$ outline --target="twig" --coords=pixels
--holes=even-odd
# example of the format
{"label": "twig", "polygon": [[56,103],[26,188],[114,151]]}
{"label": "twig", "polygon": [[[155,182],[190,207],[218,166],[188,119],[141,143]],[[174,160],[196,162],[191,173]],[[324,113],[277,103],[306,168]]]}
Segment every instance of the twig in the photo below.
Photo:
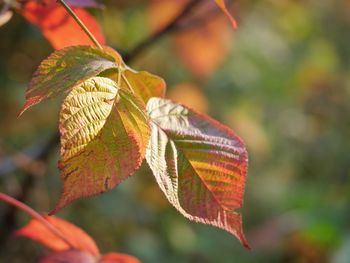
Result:
{"label": "twig", "polygon": [[[4,211],[4,215],[1,223],[4,227],[3,237],[9,234],[15,229],[17,224],[15,218],[16,220],[16,209],[14,206],[10,206]],[[24,179],[21,183],[21,190],[20,194],[16,198],[17,200],[22,202],[26,200],[35,181],[36,176],[29,170],[24,174]],[[46,162],[52,151],[57,147],[59,140],[59,134],[55,133],[47,142],[47,144],[43,146],[35,161]],[[0,244],[2,241],[0,239]]]}
{"label": "twig", "polygon": [[167,34],[172,32],[175,31],[178,26],[179,22],[184,18],[191,13],[191,11],[203,0],[192,0],[186,5],[179,15],[175,18],[163,28],[147,38],[139,44],[127,54],[125,55],[124,60],[125,62],[132,60],[136,57],[143,51],[156,42],[161,38]]}
{"label": "twig", "polygon": [[17,208],[23,211],[41,223],[50,231],[64,242],[71,248],[74,249],[75,247],[70,241],[66,239],[64,235],[55,227],[42,216],[37,212],[30,207],[6,194],[0,192],[0,200],[5,202],[11,205],[12,206]]}

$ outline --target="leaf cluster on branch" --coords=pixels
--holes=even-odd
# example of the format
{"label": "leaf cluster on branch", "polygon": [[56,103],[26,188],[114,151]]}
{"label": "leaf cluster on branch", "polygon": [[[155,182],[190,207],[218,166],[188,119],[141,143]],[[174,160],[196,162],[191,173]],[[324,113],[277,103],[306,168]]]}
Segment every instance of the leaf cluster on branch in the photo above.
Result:
{"label": "leaf cluster on branch", "polygon": [[[237,237],[245,247],[249,247],[242,230],[242,218],[238,210],[242,207],[247,170],[248,156],[244,143],[232,130],[208,116],[165,98],[166,86],[164,79],[145,71],[137,71],[129,67],[117,51],[107,46],[95,20],[80,7],[97,6],[96,1],[66,1],[78,7],[72,10],[61,0],[62,7],[51,1],[43,1],[46,6],[38,1],[28,1],[18,11],[30,21],[41,28],[43,33],[57,50],[41,63],[34,74],[26,92],[26,102],[20,114],[32,106],[41,102],[61,95],[65,96],[59,116],[59,129],[61,145],[59,167],[63,184],[62,194],[56,206],[49,214],[54,214],[78,198],[90,196],[111,190],[136,172],[145,158],[160,188],[170,203],[185,217],[196,222],[207,224],[226,230]],[[55,28],[53,23],[58,23],[65,8],[71,15],[67,27],[74,23],[74,37],[68,40],[59,34],[61,27]],[[216,4],[228,15],[234,28],[237,24],[227,10],[224,1],[215,0]],[[59,219],[47,218],[51,223],[61,225]],[[80,38],[80,33],[84,33],[84,38]],[[85,26],[92,29],[93,35]]]}

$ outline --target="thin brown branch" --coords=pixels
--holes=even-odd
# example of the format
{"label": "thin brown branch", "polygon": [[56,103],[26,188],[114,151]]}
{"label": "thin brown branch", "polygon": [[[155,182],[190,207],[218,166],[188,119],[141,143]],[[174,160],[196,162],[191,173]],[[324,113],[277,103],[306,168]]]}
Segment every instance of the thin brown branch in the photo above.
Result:
{"label": "thin brown branch", "polygon": [[127,62],[134,59],[141,53],[164,36],[175,31],[179,25],[180,22],[191,13],[191,12],[198,4],[202,2],[202,0],[193,0],[188,3],[178,15],[173,20],[160,30],[150,36],[140,43],[133,49],[128,53],[124,56],[124,61]]}

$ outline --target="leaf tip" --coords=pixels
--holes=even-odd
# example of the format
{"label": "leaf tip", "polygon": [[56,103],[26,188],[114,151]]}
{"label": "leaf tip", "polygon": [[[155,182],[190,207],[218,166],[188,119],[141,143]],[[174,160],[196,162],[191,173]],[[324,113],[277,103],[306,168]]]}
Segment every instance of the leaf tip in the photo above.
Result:
{"label": "leaf tip", "polygon": [[30,97],[26,99],[26,101],[24,105],[18,114],[17,117],[19,117],[29,108],[34,105],[38,104],[42,99],[42,97],[38,96],[33,96],[35,97]]}

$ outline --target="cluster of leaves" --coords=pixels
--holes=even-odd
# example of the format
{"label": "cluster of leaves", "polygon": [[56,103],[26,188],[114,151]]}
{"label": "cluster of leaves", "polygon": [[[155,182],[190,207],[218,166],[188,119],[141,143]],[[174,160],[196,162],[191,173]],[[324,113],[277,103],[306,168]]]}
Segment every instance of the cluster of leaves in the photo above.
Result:
{"label": "cluster of leaves", "polygon": [[51,215],[78,198],[98,194],[112,189],[137,170],[145,157],[160,187],[168,199],[183,215],[192,220],[216,226],[224,229],[237,236],[245,246],[248,246],[243,234],[241,224],[241,217],[235,210],[242,206],[245,178],[247,170],[247,153],[243,143],[233,131],[207,116],[198,113],[180,104],[164,99],[165,83],[161,78],[146,72],[137,72],[127,66],[116,51],[108,47],[101,49],[88,46],[72,46],[55,52],[43,61],[35,73],[26,93],[26,103],[22,112],[31,106],[60,94],[68,93],[62,105],[59,124],[61,139],[61,158],[59,165],[64,184],[62,196]]}
{"label": "cluster of leaves", "polygon": [[[27,19],[41,28],[43,33],[56,48],[64,48],[56,51],[43,61],[33,76],[26,93],[26,102],[21,113],[35,104],[62,94],[66,95],[60,111],[59,126],[61,142],[61,157],[59,164],[63,181],[63,192],[57,205],[50,214],[54,214],[78,198],[95,195],[112,189],[134,173],[145,159],[150,167],[159,186],[171,204],[187,218],[194,221],[215,226],[225,230],[236,236],[245,247],[249,247],[243,233],[241,215],[236,211],[242,207],[247,165],[247,152],[243,142],[232,130],[209,117],[187,107],[164,98],[166,85],[163,79],[144,71],[138,72],[126,65],[118,52],[106,46],[100,48],[87,45],[71,46],[74,42],[62,42],[69,38],[57,37],[57,30],[53,24],[60,18],[59,14],[63,9],[50,1],[43,6],[36,1],[28,1],[21,12]],[[82,7],[88,2],[93,6],[95,1],[68,1]],[[228,14],[224,1],[215,0],[216,4]],[[90,15],[78,7],[75,11],[82,18]],[[88,39],[80,40],[79,44],[90,44]],[[97,34],[99,41],[104,44],[104,38]],[[77,36],[78,29],[74,29],[73,35]],[[231,17],[231,23],[235,26],[235,20]],[[93,29],[94,25],[87,23]]]}

